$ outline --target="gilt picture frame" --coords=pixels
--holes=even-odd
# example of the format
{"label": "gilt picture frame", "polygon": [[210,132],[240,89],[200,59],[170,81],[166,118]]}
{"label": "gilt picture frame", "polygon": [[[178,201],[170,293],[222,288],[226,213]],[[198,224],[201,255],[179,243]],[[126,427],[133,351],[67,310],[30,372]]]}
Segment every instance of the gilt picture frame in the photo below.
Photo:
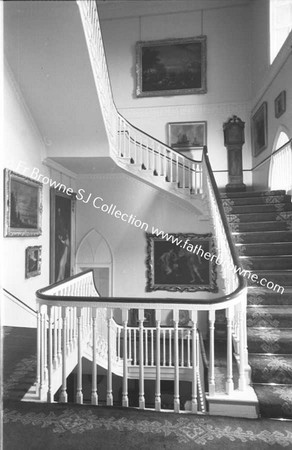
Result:
{"label": "gilt picture frame", "polygon": [[42,233],[42,191],[43,187],[41,183],[8,169],[4,169],[4,237],[21,237],[40,236]]}
{"label": "gilt picture frame", "polygon": [[252,146],[253,150],[253,156],[256,157],[266,148],[268,144],[267,123],[267,115],[268,107],[267,102],[263,102],[254,115],[253,115],[251,123]]}
{"label": "gilt picture frame", "polygon": [[41,260],[42,246],[31,246],[26,248],[25,259],[25,278],[29,278],[34,277],[41,274]]}
{"label": "gilt picture frame", "polygon": [[73,193],[68,195],[64,192],[56,191],[53,187],[50,191],[50,283],[53,283],[61,281],[73,275],[75,264],[75,226],[76,204],[76,195]]}
{"label": "gilt picture frame", "polygon": [[279,95],[275,98],[274,103],[275,114],[275,118],[279,118],[280,117],[285,113],[286,109],[286,91],[284,90],[282,90]]}
{"label": "gilt picture frame", "polygon": [[207,92],[206,69],[206,36],[199,36],[197,37],[159,40],[155,41],[141,41],[136,43],[136,93],[137,97],[169,96],[174,95],[204,94]]}
{"label": "gilt picture frame", "polygon": [[[166,240],[154,234],[146,233],[147,246],[146,273],[147,282],[146,283],[146,292],[159,290],[163,290],[175,292],[192,292],[201,291],[218,292],[217,279],[217,268],[215,250],[212,234],[196,234],[194,233],[172,234],[173,240]],[[176,239],[176,243],[172,242]]]}
{"label": "gilt picture frame", "polygon": [[168,123],[168,145],[172,148],[179,151],[184,151],[202,148],[207,144],[207,121],[196,121],[194,122],[178,122]]}

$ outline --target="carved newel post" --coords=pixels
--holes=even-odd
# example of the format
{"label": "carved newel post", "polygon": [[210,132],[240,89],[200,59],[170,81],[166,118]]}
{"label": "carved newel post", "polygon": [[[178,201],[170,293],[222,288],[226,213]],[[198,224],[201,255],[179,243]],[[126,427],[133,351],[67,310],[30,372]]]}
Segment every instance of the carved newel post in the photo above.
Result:
{"label": "carved newel post", "polygon": [[226,186],[226,191],[245,191],[246,187],[243,181],[242,158],[242,147],[245,141],[244,136],[244,131],[245,123],[235,115],[223,124],[224,138],[224,145],[226,146],[228,154],[228,180],[229,182]]}

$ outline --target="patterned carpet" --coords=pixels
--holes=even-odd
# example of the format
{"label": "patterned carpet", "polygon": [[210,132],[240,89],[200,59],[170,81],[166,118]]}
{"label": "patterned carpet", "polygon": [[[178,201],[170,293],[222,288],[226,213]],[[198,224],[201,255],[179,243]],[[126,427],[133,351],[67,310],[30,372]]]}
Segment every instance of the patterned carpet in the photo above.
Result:
{"label": "patterned carpet", "polygon": [[189,416],[170,413],[160,413],[122,408],[96,407],[73,405],[67,406],[59,404],[36,404],[7,401],[5,405],[4,416],[4,450],[24,449],[29,450],[45,450],[58,449],[67,450],[98,449],[102,450],[115,449],[167,449],[171,450],[184,449],[247,449],[251,447],[258,450],[273,448],[292,448],[292,423],[267,420],[255,420],[200,416]]}
{"label": "patterned carpet", "polygon": [[273,421],[266,419],[254,420],[168,413],[158,413],[154,411],[146,411],[130,408],[81,406],[73,404],[66,405],[57,403],[50,404],[22,402],[20,400],[34,379],[35,369],[35,330],[20,328],[4,328],[4,353],[4,450],[75,450],[96,449],[100,450],[121,449],[166,449],[170,450],[219,449],[247,449],[252,447],[258,450],[288,448],[292,448],[292,422]]}
{"label": "patterned carpet", "polygon": [[252,369],[252,382],[259,401],[261,417],[288,418],[292,419],[292,231],[292,211],[291,196],[285,195],[284,191],[257,192],[225,194],[222,200],[238,251],[239,257],[243,267],[255,273],[260,277],[285,287],[284,295],[250,282],[248,289],[248,303],[247,314],[249,363]]}

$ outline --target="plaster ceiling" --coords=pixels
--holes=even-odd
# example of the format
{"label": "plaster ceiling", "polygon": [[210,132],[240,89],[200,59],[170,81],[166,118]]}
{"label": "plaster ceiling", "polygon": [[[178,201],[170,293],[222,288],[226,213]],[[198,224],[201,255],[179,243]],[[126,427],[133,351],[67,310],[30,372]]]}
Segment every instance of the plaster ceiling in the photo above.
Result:
{"label": "plaster ceiling", "polygon": [[78,8],[75,1],[5,1],[4,6],[4,47],[5,59],[35,122],[46,147],[48,157],[108,156],[108,145],[92,73]]}

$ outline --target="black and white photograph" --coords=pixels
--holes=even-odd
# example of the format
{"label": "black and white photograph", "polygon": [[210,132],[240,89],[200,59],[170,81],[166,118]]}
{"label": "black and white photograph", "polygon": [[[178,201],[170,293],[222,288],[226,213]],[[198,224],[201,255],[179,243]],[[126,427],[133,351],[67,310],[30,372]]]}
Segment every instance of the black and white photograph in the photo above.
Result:
{"label": "black and white photograph", "polygon": [[292,0],[5,0],[0,2],[0,19],[2,32],[1,111],[0,115],[2,214],[1,226],[0,397],[0,450],[137,450],[273,450],[292,448],[292,13]]}

